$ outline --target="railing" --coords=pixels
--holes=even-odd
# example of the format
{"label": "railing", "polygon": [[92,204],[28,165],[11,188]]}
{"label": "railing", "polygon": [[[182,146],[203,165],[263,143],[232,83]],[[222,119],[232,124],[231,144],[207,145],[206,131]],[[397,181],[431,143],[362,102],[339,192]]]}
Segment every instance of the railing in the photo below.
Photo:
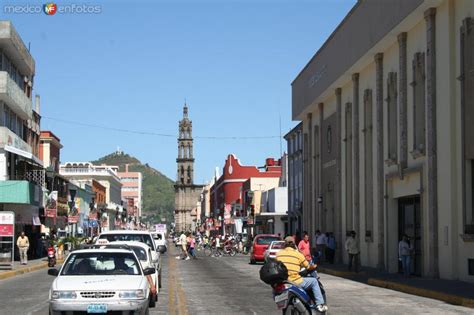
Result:
{"label": "railing", "polygon": [[45,186],[45,170],[29,170],[22,174],[17,174],[19,175],[14,176],[14,180],[24,180],[35,183],[40,186]]}

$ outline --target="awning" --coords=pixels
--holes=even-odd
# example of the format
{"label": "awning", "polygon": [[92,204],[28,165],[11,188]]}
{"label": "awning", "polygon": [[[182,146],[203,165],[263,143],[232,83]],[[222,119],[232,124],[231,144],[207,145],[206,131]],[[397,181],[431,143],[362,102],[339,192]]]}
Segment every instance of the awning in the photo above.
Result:
{"label": "awning", "polygon": [[31,153],[27,152],[17,148],[8,145],[4,145],[4,150],[14,154],[16,154],[26,158],[41,166],[43,166],[43,162]]}
{"label": "awning", "polygon": [[265,212],[261,213],[255,215],[257,216],[267,217],[276,216],[287,216],[287,214],[286,213],[282,213],[268,212]]}

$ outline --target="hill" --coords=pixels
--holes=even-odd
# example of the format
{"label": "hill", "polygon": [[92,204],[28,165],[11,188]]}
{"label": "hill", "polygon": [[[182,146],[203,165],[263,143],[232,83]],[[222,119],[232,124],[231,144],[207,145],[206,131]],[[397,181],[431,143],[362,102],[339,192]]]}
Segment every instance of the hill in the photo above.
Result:
{"label": "hill", "polygon": [[143,177],[143,205],[142,214],[147,216],[147,219],[158,223],[161,218],[165,218],[167,222],[173,222],[174,200],[174,182],[161,173],[157,170],[149,166],[148,163],[142,164],[137,158],[121,152],[116,152],[100,158],[92,163],[98,165],[103,164],[119,166],[119,171],[125,171],[125,164],[129,164],[129,171],[137,172],[141,172]]}

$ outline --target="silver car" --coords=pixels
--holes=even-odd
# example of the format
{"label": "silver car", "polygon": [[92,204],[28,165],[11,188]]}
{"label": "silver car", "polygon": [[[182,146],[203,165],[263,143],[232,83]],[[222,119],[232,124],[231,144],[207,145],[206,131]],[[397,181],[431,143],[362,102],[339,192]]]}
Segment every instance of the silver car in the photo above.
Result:
{"label": "silver car", "polygon": [[277,252],[283,249],[284,247],[284,241],[273,241],[264,253],[264,260],[265,262],[269,260],[267,259],[275,259],[276,257]]}

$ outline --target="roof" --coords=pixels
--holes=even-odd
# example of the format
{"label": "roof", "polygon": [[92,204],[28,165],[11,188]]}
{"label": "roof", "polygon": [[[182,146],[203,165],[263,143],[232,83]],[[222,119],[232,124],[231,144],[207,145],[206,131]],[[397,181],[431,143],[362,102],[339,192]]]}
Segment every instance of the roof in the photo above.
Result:
{"label": "roof", "polygon": [[287,140],[288,137],[292,134],[299,130],[302,130],[303,126],[303,122],[298,123],[295,127],[294,127],[286,134],[282,137]]}
{"label": "roof", "polygon": [[101,246],[118,245],[127,245],[133,247],[140,247],[145,249],[146,250],[150,249],[151,248],[147,245],[141,242],[135,241],[112,241],[105,244],[96,244]]}
{"label": "roof", "polygon": [[132,252],[129,250],[118,248],[108,248],[100,249],[96,248],[92,248],[90,249],[84,249],[74,250],[72,253],[76,254],[81,253],[87,253],[101,251],[101,252],[118,253],[128,253]]}
{"label": "roof", "polygon": [[100,235],[121,234],[147,234],[151,235],[152,234],[148,231],[134,230],[111,230],[109,231],[108,231],[100,233]]}

